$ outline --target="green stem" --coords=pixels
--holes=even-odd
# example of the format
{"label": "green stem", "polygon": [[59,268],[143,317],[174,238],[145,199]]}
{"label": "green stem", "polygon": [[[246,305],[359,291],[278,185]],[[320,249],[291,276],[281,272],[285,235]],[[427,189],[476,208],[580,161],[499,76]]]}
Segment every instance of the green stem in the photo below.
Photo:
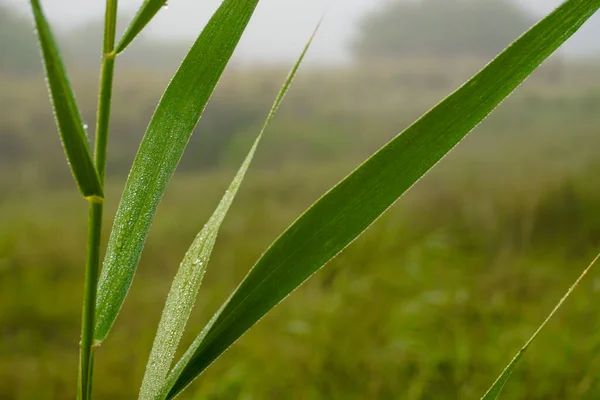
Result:
{"label": "green stem", "polygon": [[78,399],[83,400],[89,399],[88,395],[91,391],[91,351],[93,343],[94,319],[94,315],[100,258],[100,246],[103,208],[103,204],[96,202],[90,202],[89,208],[88,231],[87,257],[84,288],[84,295],[82,315],[81,342],[80,357],[79,376]]}
{"label": "green stem", "polygon": [[[87,253],[82,319],[80,358],[78,386],[78,399],[87,400],[91,398],[92,388],[93,354],[93,342],[96,298],[100,265],[101,232],[102,228],[103,202],[90,202],[89,209]],[[118,0],[106,0],[106,6],[103,49],[100,81],[95,144],[95,163],[102,185],[104,186],[106,167],[108,138],[115,59],[114,49]]]}
{"label": "green stem", "polygon": [[99,99],[97,117],[96,137],[95,146],[95,161],[101,183],[104,183],[105,178],[108,140],[108,134],[110,118],[112,91],[115,60],[115,53],[104,53],[101,72],[101,84],[99,94]]}
{"label": "green stem", "polygon": [[107,0],[106,7],[105,25],[101,71],[97,118],[95,150],[95,156],[96,166],[102,183],[104,182],[106,167],[106,159],[112,95],[115,60],[116,55],[114,51],[115,43],[116,18],[117,12],[117,0]]}

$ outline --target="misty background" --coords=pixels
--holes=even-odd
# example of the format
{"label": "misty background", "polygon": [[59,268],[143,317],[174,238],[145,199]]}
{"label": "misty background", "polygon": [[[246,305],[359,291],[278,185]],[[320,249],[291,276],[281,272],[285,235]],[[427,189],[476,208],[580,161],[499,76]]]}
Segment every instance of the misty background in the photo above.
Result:
{"label": "misty background", "polygon": [[[600,15],[595,17],[359,239],[260,322],[191,386],[181,399],[244,400],[478,399],[599,248],[600,230]],[[560,2],[547,0],[261,0],[250,26],[198,124],[152,226],[133,287],[111,336],[97,353],[95,399],[135,399],[170,282],[189,244],[208,218],[257,135],[283,81],[325,9],[328,13],[309,55],[260,144],[252,166],[222,227],[183,345],[187,345],[266,248],[301,213],[344,176],[456,88]],[[26,0],[0,0],[0,398],[10,400],[72,399],[75,389],[86,231],[86,207],[73,182],[56,129]],[[133,159],[164,88],[220,0],[171,0],[142,35],[117,59],[109,142],[104,241]],[[600,318],[597,308],[600,279],[593,271],[535,343],[505,388],[505,398],[527,400],[600,399]],[[57,37],[91,141],[94,137],[104,0],[41,0]],[[119,28],[123,30],[142,1],[119,0]]]}
{"label": "misty background", "polygon": [[[381,6],[390,0],[262,0],[236,54],[237,58],[247,62],[258,63],[293,60],[320,16],[327,10],[327,19],[316,41],[308,60],[313,62],[330,63],[347,62],[350,58],[348,44],[357,33],[357,23],[364,14]],[[168,8],[159,13],[149,26],[146,35],[150,37],[165,39],[181,39],[188,48],[219,4],[220,0],[173,0],[168,3]],[[102,19],[104,2],[99,0],[81,2],[77,0],[49,0],[44,3],[48,16],[58,29],[65,31],[75,28],[84,27],[91,21]],[[564,51],[575,56],[587,56],[600,53],[600,16],[596,16],[564,46]],[[517,4],[528,10],[537,17],[543,16],[559,4],[561,0],[512,0]],[[141,0],[120,0],[119,5],[121,12],[132,16],[142,2]],[[24,13],[28,11],[28,3],[23,0],[0,0],[0,4],[4,3],[12,6]],[[410,3],[416,0],[403,0]]]}

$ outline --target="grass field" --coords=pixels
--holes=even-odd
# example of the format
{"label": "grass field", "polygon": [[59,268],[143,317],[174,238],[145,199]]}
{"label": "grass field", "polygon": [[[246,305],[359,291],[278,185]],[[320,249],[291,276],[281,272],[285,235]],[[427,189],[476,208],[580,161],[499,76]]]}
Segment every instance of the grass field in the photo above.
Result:
{"label": "grass field", "polygon": [[[280,306],[210,369],[188,394],[188,398],[244,399],[476,398],[538,324],[590,258],[600,239],[599,187],[595,184],[599,165],[539,186],[526,181],[486,188],[490,173],[479,176],[435,174],[424,180],[365,235]],[[85,225],[79,217],[85,206],[66,193],[38,194],[25,199],[4,202],[1,209],[0,309],[2,332],[0,368],[1,398],[70,398],[76,366],[81,270]],[[131,295],[114,333],[98,356],[96,393],[101,398],[134,398],[168,285],[180,258],[215,203],[228,175],[224,173],[183,176],[175,181],[160,210]],[[251,177],[227,220],[195,312],[187,342],[240,279],[272,238],[346,169],[341,166],[309,171],[291,168],[283,172],[258,173]],[[533,348],[506,391],[507,399],[594,398],[600,395],[600,320],[593,304],[600,288],[600,279],[596,273],[580,289]]]}
{"label": "grass field", "polygon": [[[208,370],[182,398],[221,399],[478,399],[599,249],[600,239],[600,135],[600,89],[578,82],[573,73],[561,87],[534,83],[512,98],[354,244],[270,314]],[[46,145],[35,142],[36,134],[58,141],[50,128],[36,132],[36,119],[19,118],[19,129],[27,130],[31,150],[24,165],[3,163],[0,178],[0,399],[70,399],[75,387],[84,255],[86,206],[69,183],[52,190],[41,165],[54,165],[61,177],[69,172],[50,157],[35,161]],[[299,214],[362,159],[440,96],[427,93],[410,105],[410,94],[397,95],[393,85],[379,97],[381,108],[368,108],[373,99],[348,94],[368,92],[369,82],[359,83],[341,94],[334,94],[352,77],[337,77],[325,86],[326,75],[310,75],[299,82],[259,150],[257,167],[252,169],[224,225],[184,341],[187,345],[267,246]],[[251,116],[237,114],[239,126],[218,164],[200,170],[193,161],[199,152],[186,156],[189,167],[179,172],[161,205],[128,300],[112,335],[97,354],[95,392],[98,399],[135,398],[166,294],[181,257],[214,208],[241,157],[255,122]],[[596,304],[600,286],[600,273],[593,272],[535,343],[503,394],[506,399],[595,399],[600,397],[600,319]],[[235,77],[223,83],[217,105],[236,98],[242,111],[257,92],[267,99],[271,90],[257,80]],[[108,217],[114,213],[124,178],[115,172],[108,189]],[[134,111],[118,108],[115,121],[125,130]],[[223,127],[216,107],[204,129]],[[9,134],[11,118],[3,118],[2,134]],[[310,103],[311,88],[318,92],[319,104]],[[235,78],[248,83],[244,98]],[[115,137],[116,144],[133,139]],[[203,147],[193,140],[191,149]]]}

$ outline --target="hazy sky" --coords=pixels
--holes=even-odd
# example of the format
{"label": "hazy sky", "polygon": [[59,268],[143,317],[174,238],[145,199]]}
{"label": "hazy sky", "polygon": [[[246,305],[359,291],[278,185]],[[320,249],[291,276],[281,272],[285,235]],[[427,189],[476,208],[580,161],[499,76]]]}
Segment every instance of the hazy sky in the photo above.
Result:
{"label": "hazy sky", "polygon": [[[327,18],[311,52],[312,60],[343,60],[345,55],[345,45],[353,35],[356,21],[365,12],[390,0],[261,0],[256,13],[242,41],[237,53],[237,57],[255,62],[279,60],[287,60],[296,56],[323,12],[327,8]],[[192,42],[222,0],[169,0],[167,9],[162,10],[149,27],[149,34],[154,35],[183,37]],[[101,18],[105,0],[43,0],[42,3],[53,22],[64,28],[78,24],[83,24],[92,17]],[[596,16],[566,48],[573,53],[584,51],[594,46],[600,47],[596,38],[600,36],[600,16]],[[540,14],[548,11],[560,3],[560,0],[518,0],[524,5]],[[119,0],[120,11],[133,14],[143,0]],[[26,0],[1,0],[26,10]]]}

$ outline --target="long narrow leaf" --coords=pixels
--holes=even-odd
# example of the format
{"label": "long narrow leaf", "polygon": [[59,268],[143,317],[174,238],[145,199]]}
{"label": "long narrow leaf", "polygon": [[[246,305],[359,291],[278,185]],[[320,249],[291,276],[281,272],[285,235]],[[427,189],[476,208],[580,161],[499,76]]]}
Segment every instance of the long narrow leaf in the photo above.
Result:
{"label": "long narrow leaf", "polygon": [[145,0],[119,42],[115,51],[118,53],[122,52],[136,37],[146,26],[158,12],[162,8],[166,6],[168,0]]}
{"label": "long narrow leaf", "polygon": [[319,26],[318,25],[288,76],[275,101],[260,132],[229,187],[209,220],[195,239],[185,256],[174,279],[164,308],[148,362],[140,393],[140,399],[148,400],[163,397],[168,393],[162,393],[178,345],[195,302],[197,294],[206,270],[221,225],[235,197],[248,169],[262,137],[280,105],[289,88],[315,36]]}
{"label": "long narrow leaf", "polygon": [[98,289],[95,340],[100,341],[105,339],[117,316],[126,296],[134,276],[145,241],[158,205],[175,170],[190,137],[221,75],[252,15],[259,0],[225,0],[199,36],[166,90],[150,122],[135,159],[125,187],[110,236]]}
{"label": "long narrow leaf", "polygon": [[102,201],[103,195],[102,185],[93,161],[88,139],[75,97],[70,85],[57,45],[45,16],[38,0],[31,0],[31,4],[35,21],[38,38],[46,73],[49,90],[57,126],[70,168],[77,184],[83,196],[93,201]]}
{"label": "long narrow leaf", "polygon": [[169,383],[172,387],[168,398],[175,396],[271,309],[361,234],[407,190],[446,154],[532,73],[535,69],[573,34],[600,6],[600,0],[568,0],[516,41],[469,81],[385,146],[313,205],[280,236],[259,260],[229,299],[210,321],[170,374]]}
{"label": "long narrow leaf", "polygon": [[593,266],[600,258],[600,254],[598,254],[561,299],[555,307],[531,337],[520,350],[482,398],[482,400],[493,400],[497,399],[525,352],[543,329],[570,296],[576,288],[589,272]]}

